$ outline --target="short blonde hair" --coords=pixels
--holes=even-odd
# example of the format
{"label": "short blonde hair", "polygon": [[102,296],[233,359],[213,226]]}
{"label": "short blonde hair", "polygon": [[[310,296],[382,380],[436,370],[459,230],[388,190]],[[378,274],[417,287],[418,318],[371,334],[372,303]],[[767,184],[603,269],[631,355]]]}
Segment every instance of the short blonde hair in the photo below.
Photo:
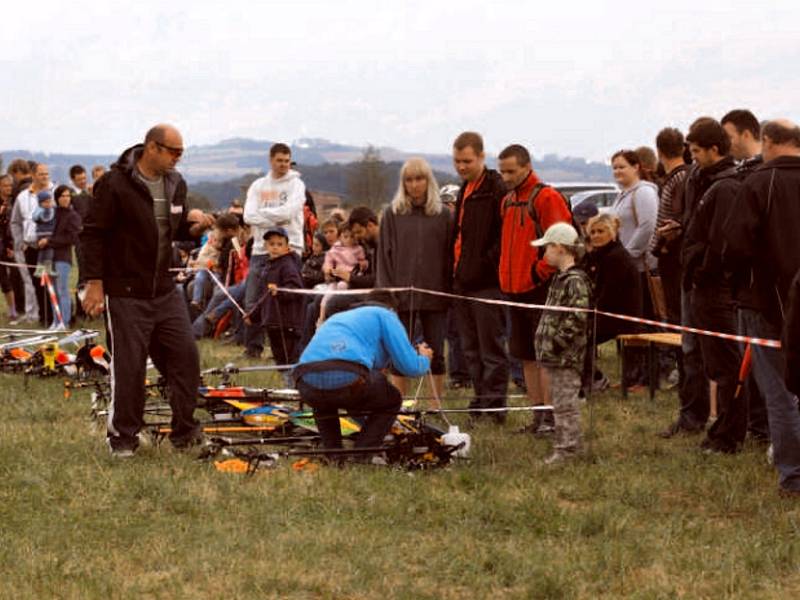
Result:
{"label": "short blonde hair", "polygon": [[586,225],[587,233],[593,225],[598,224],[603,225],[609,229],[614,240],[616,241],[621,224],[621,221],[618,216],[612,215],[608,213],[601,213],[589,219]]}

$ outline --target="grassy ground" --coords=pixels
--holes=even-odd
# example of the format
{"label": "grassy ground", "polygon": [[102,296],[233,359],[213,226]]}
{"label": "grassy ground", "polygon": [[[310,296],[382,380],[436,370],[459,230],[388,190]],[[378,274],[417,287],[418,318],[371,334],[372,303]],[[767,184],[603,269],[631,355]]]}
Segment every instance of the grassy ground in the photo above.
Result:
{"label": "grassy ground", "polygon": [[[165,446],[142,448],[133,461],[112,461],[98,432],[90,429],[86,394],[62,397],[60,380],[24,380],[21,375],[0,375],[0,598],[449,598],[791,598],[800,592],[800,503],[776,496],[776,477],[760,447],[749,447],[739,456],[705,456],[696,451],[697,437],[664,441],[653,435],[674,416],[676,395],[663,392],[652,404],[643,393],[623,402],[615,390],[604,393],[583,410],[592,450],[586,460],[550,470],[539,463],[549,453],[549,442],[511,434],[526,418],[515,414],[504,428],[490,425],[473,429],[473,459],[446,470],[411,474],[379,467],[323,468],[314,473],[296,473],[287,465],[249,477],[221,473]],[[205,343],[200,347],[205,367],[237,359],[237,350]],[[252,375],[239,380],[258,385],[270,384],[266,376]],[[603,363],[615,373],[610,354]]]}

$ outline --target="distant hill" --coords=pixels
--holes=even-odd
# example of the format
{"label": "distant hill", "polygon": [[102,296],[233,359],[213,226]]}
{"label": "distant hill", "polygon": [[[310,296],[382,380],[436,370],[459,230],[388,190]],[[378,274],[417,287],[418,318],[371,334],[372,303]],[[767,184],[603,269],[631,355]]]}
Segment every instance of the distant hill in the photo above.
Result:
{"label": "distant hill", "polygon": [[[257,174],[265,172],[268,162],[268,151],[273,142],[243,138],[231,138],[212,145],[189,146],[179,167],[195,193],[209,197],[218,205],[226,204],[239,194],[239,186],[248,184]],[[362,147],[340,144],[317,138],[303,138],[291,143],[293,155],[309,188],[323,190],[347,196],[347,175],[366,150]],[[581,158],[562,158],[553,154],[534,159],[537,172],[545,181],[610,181],[611,169],[603,163],[589,162]],[[117,157],[110,155],[62,154],[20,150],[0,151],[4,164],[17,157],[49,163],[53,180],[60,182],[67,182],[69,166],[80,163],[88,168],[96,164],[110,165]],[[421,154],[403,151],[388,147],[379,147],[379,152],[385,164],[391,191],[395,190],[400,164],[410,156],[419,155],[425,157],[437,173],[440,184],[455,177],[450,156],[446,154]],[[493,165],[494,161],[490,156],[489,162]]]}

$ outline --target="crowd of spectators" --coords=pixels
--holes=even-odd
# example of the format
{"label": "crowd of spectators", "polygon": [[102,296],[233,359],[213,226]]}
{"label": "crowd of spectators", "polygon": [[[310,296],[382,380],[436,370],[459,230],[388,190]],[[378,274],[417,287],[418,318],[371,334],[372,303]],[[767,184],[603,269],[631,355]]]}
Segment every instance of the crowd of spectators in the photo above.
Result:
{"label": "crowd of spectators", "polygon": [[[705,434],[699,447],[708,452],[738,453],[747,435],[770,444],[782,490],[800,494],[800,414],[797,403],[800,306],[800,248],[792,239],[800,221],[800,127],[784,119],[760,123],[749,110],[733,110],[720,119],[699,117],[684,134],[671,126],[660,131],[651,148],[621,149],[608,157],[620,192],[608,210],[586,203],[576,207],[537,175],[528,149],[515,143],[498,154],[498,170],[488,168],[481,135],[464,131],[453,143],[453,162],[462,184],[440,189],[430,165],[422,158],[407,159],[400,170],[398,187],[390,203],[377,213],[364,205],[332,214],[320,223],[312,200],[285,144],[274,144],[269,153],[269,171],[250,186],[245,198],[213,216],[213,227],[191,240],[172,243],[174,280],[191,316],[193,335],[242,345],[245,357],[262,358],[266,337],[275,363],[293,365],[339,296],[328,291],[412,286],[443,294],[405,293],[398,297],[398,314],[410,340],[427,342],[431,350],[431,396],[440,399],[446,386],[471,386],[475,420],[484,416],[478,409],[506,407],[510,373],[521,372],[517,380],[532,404],[552,404],[550,373],[538,360],[534,335],[543,311],[502,305],[498,300],[543,306],[556,271],[535,243],[554,223],[574,223],[587,249],[578,264],[592,282],[591,304],[599,310],[717,332],[785,341],[782,350],[683,331],[681,352],[660,357],[664,377],[677,387],[681,406],[674,422],[659,435]],[[0,279],[11,322],[38,321],[42,327],[67,327],[83,315],[68,286],[74,253],[78,260],[78,282],[82,283],[80,234],[101,169],[92,168],[92,186],[83,167],[72,167],[69,184],[54,186],[46,165],[16,159],[0,179],[0,219],[4,256]],[[584,394],[609,386],[608,377],[593,366],[597,347],[623,333],[636,333],[648,327],[602,315],[591,328],[581,375]],[[552,414],[540,410],[525,431],[542,437],[553,432]],[[43,281],[45,272],[54,282],[63,323],[54,317]],[[642,383],[643,371],[634,359],[626,384]],[[399,371],[391,373],[394,386],[404,393],[408,386]],[[739,381],[746,347],[751,374]],[[710,424],[711,388],[716,390],[716,419]],[[287,289],[316,289],[318,294],[299,295]],[[490,415],[500,423],[506,415],[498,410]]]}

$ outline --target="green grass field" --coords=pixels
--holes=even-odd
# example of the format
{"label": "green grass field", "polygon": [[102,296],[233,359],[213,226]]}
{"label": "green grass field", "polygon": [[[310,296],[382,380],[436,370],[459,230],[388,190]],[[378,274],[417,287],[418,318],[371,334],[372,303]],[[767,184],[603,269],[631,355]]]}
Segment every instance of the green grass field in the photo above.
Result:
{"label": "green grass field", "polygon": [[[749,446],[738,456],[706,456],[697,451],[698,438],[660,439],[653,435],[673,417],[677,401],[674,393],[660,393],[654,404],[642,393],[622,402],[617,391],[605,392],[583,411],[591,451],[588,458],[559,469],[541,466],[550,442],[510,433],[528,419],[516,413],[505,427],[487,425],[472,429],[473,457],[446,470],[412,473],[370,466],[323,467],[314,473],[294,472],[287,463],[251,478],[221,472],[165,445],[142,448],[132,461],[111,459],[102,434],[90,425],[88,393],[77,393],[65,400],[60,379],[25,381],[22,375],[1,374],[0,465],[0,597],[5,598],[555,598],[794,598],[800,591],[800,502],[777,497],[776,474],[766,463],[763,447]],[[204,368],[237,359],[238,349],[203,342],[201,352]],[[269,386],[269,377],[251,375],[238,381]],[[604,366],[616,374],[611,348],[605,348]],[[465,401],[455,397],[448,404],[461,407]]]}

